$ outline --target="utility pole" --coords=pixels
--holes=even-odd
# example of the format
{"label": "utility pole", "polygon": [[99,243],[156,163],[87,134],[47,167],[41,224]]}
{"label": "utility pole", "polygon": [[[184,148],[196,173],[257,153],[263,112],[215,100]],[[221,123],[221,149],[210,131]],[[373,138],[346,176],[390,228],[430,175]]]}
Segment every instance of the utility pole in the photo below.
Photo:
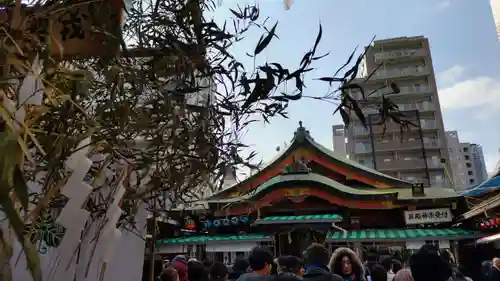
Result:
{"label": "utility pole", "polygon": [[153,222],[152,233],[151,232],[152,236],[150,247],[150,254],[149,258],[150,262],[149,279],[151,281],[155,281],[155,261],[156,241],[156,237],[157,217],[157,212],[156,207],[153,211],[152,218]]}

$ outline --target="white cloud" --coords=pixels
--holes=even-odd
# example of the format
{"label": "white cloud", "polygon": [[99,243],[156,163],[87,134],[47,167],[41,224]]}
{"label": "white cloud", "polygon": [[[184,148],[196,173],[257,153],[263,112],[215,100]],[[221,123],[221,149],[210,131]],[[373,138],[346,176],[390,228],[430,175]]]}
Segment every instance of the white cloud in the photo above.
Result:
{"label": "white cloud", "polygon": [[439,94],[440,104],[443,109],[474,109],[477,117],[487,117],[500,112],[500,80],[489,77],[482,76],[462,81],[445,88],[439,89]]}
{"label": "white cloud", "polygon": [[466,69],[464,66],[459,65],[455,65],[450,68],[444,71],[437,74],[437,82],[440,87],[446,87],[451,85],[457,82],[462,78],[465,73]]}

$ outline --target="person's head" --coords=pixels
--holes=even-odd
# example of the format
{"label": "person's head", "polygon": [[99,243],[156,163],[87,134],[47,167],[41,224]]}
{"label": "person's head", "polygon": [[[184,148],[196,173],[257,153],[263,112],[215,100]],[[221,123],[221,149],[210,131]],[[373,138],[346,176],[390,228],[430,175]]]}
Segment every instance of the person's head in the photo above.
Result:
{"label": "person's head", "polygon": [[172,267],[166,267],[168,268],[164,268],[159,278],[160,281],[179,281],[179,276],[176,269]]}
{"label": "person's head", "polygon": [[392,271],[393,261],[393,260],[391,256],[387,255],[384,255],[379,258],[379,265],[381,265],[388,273],[391,269]]}
{"label": "person's head", "polygon": [[186,256],[184,255],[178,255],[176,256],[172,259],[172,263],[180,261],[181,262],[183,262],[187,264],[187,260],[188,261]]}
{"label": "person's head", "polygon": [[329,268],[332,273],[343,276],[345,278],[348,276],[354,276],[352,275],[358,276],[355,278],[363,278],[365,275],[365,271],[363,266],[361,262],[354,251],[349,248],[341,247],[336,249],[332,255],[331,259],[329,263]]}
{"label": "person's head", "polygon": [[278,271],[279,273],[284,272],[295,273],[293,274],[301,275],[303,274],[303,270],[302,261],[299,257],[293,256],[281,256],[278,260],[278,266],[279,270]]}
{"label": "person's head", "polygon": [[443,259],[447,262],[453,265],[455,265],[455,259],[453,255],[449,249],[440,249],[440,254]]}
{"label": "person's head", "polygon": [[249,267],[249,262],[245,259],[241,258],[237,258],[234,263],[233,266],[233,270],[234,272],[243,273],[247,272],[247,271]]}
{"label": "person's head", "polygon": [[227,280],[228,276],[228,268],[224,264],[219,262],[215,262],[210,268],[209,272],[210,280],[213,281],[223,281]]}
{"label": "person's head", "polygon": [[353,267],[352,265],[353,261],[352,261],[350,256],[346,254],[340,257],[340,264],[341,268],[340,272],[344,275],[351,275],[353,272]]}
{"label": "person's head", "polygon": [[248,259],[250,267],[252,271],[260,274],[267,275],[271,272],[272,267],[273,263],[273,255],[269,249],[265,247],[261,246],[256,246],[250,251]]}
{"label": "person's head", "polygon": [[273,281],[303,281],[303,279],[299,276],[295,274],[289,273],[284,273],[276,275],[273,279]]}
{"label": "person's head", "polygon": [[493,258],[492,262],[492,266],[496,267],[496,268],[500,269],[500,258],[496,257],[494,258]]}
{"label": "person's head", "polygon": [[188,268],[188,280],[191,281],[207,281],[208,279],[208,273],[206,269],[202,263],[200,261],[194,260],[195,261],[190,261],[187,266]]}
{"label": "person's head", "polygon": [[203,263],[203,264],[208,270],[214,263],[214,261],[208,258],[205,258],[202,263]]}
{"label": "person's head", "polygon": [[413,278],[410,269],[406,268],[402,268],[404,269],[399,270],[395,275],[393,280],[396,281],[413,281]]}
{"label": "person's head", "polygon": [[322,245],[321,244],[313,243],[304,251],[303,255],[304,261],[304,265],[307,266],[314,266],[312,265],[321,266],[325,266],[328,264],[329,260],[329,253],[327,249]]}
{"label": "person's head", "polygon": [[371,280],[374,281],[387,281],[387,269],[381,265],[377,264],[373,266],[371,270]]}
{"label": "person's head", "polygon": [[413,279],[416,281],[447,281],[451,277],[452,273],[452,268],[450,263],[441,257],[439,250],[435,246],[431,245],[423,245],[419,251],[413,254],[410,258],[410,267]]}
{"label": "person's head", "polygon": [[186,263],[181,261],[174,261],[171,263],[171,267],[175,269],[177,272],[179,281],[188,281],[188,268]]}
{"label": "person's head", "polygon": [[394,274],[395,274],[400,270],[403,268],[403,264],[398,260],[393,259],[392,264],[392,269]]}

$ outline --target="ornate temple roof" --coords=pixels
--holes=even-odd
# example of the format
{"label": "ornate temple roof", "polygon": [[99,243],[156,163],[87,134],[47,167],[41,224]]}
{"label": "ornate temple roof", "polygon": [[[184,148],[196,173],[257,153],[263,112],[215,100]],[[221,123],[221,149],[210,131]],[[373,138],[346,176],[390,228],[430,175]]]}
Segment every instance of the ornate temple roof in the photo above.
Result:
{"label": "ornate temple roof", "polygon": [[[372,183],[367,185],[377,188],[382,188],[389,193],[395,193],[387,188],[411,188],[412,183],[398,179],[362,165],[339,154],[329,149],[315,141],[308,130],[299,121],[299,125],[290,144],[271,162],[258,172],[239,183],[211,196],[207,201],[218,200],[230,197],[236,197],[230,195],[236,193],[238,197],[255,194],[255,190],[261,190],[277,181],[286,180],[290,178],[285,176],[276,177],[272,179],[268,178],[263,180],[264,175],[268,175],[271,170],[277,165],[281,165],[287,158],[295,152],[304,149],[324,159],[326,163],[331,163],[340,168],[342,174],[348,178],[357,180],[360,177],[373,179]],[[312,173],[308,173],[300,177],[308,177],[301,180],[320,181],[332,185],[334,188],[355,194],[380,194],[365,190],[359,190],[355,188],[348,187],[336,181],[320,175]],[[254,182],[259,179],[263,179],[259,183]],[[277,176],[278,174],[272,176]]]}

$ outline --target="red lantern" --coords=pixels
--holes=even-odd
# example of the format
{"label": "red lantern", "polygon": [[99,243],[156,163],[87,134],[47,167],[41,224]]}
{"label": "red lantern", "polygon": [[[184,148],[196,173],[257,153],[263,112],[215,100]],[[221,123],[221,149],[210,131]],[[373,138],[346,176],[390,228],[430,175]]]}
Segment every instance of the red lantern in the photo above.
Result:
{"label": "red lantern", "polygon": [[194,220],[189,217],[186,217],[185,220],[185,228],[189,230],[194,230],[196,228],[196,224]]}

